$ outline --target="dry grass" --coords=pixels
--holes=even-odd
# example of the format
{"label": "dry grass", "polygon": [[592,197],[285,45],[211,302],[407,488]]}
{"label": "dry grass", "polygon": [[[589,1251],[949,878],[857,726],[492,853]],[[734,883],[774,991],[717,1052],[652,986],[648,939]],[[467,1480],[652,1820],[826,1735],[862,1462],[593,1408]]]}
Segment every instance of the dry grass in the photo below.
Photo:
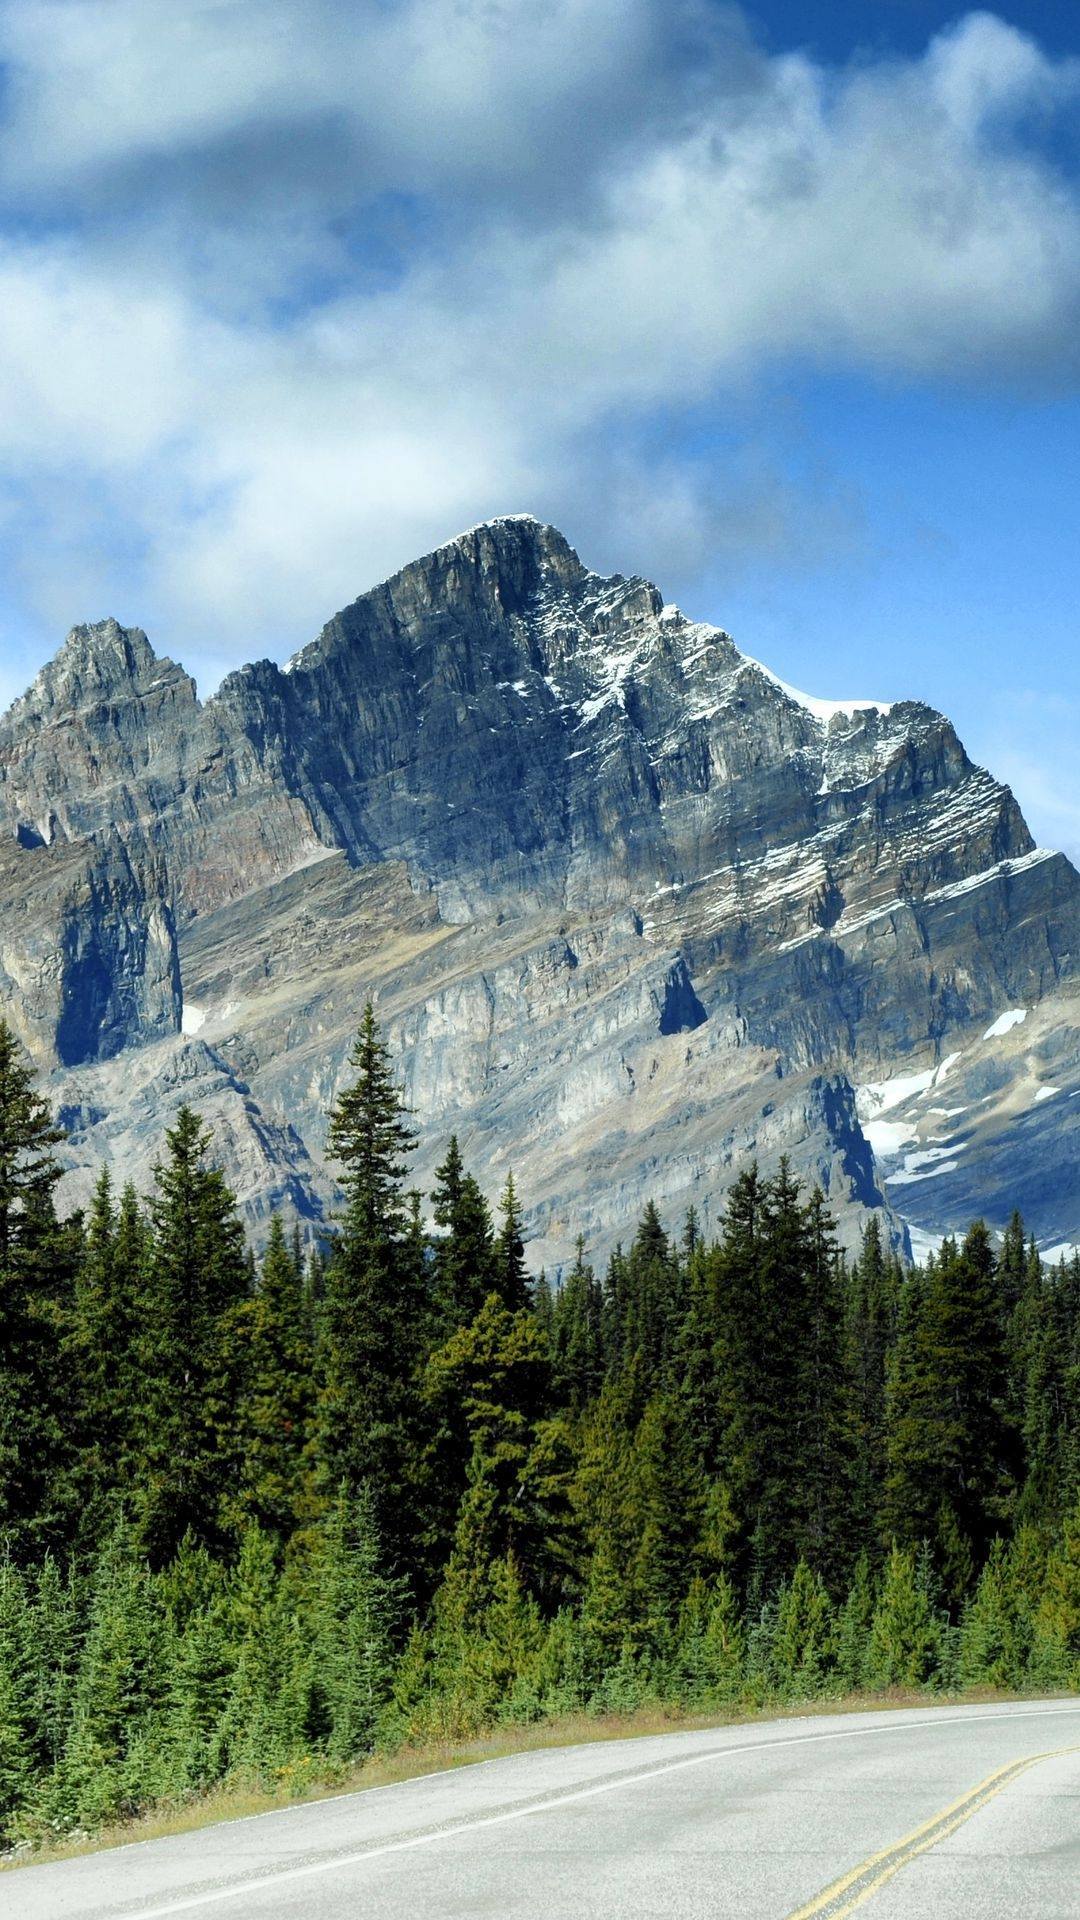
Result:
{"label": "dry grass", "polygon": [[87,1834],[75,1834],[0,1857],[0,1872],[189,1832],[221,1822],[251,1818],[293,1805],[311,1803],[527,1752],[573,1745],[631,1740],[674,1731],[708,1729],[850,1713],[1013,1700],[1024,1697],[986,1687],[946,1696],[901,1689],[797,1705],[771,1705],[759,1709],[703,1714],[681,1713],[673,1709],[647,1707],[626,1715],[576,1715],[541,1723],[495,1729],[488,1734],[457,1742],[434,1742],[369,1759],[357,1767],[336,1774],[285,1768],[278,1788],[233,1783],[172,1803],[165,1803],[137,1817]]}

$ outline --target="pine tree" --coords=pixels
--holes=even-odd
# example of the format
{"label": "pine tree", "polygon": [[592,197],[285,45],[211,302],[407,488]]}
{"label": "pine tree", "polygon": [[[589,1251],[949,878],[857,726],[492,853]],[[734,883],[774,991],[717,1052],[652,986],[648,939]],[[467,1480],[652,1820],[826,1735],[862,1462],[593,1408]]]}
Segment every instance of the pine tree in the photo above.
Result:
{"label": "pine tree", "polygon": [[814,1258],[807,1213],[800,1200],[799,1188],[784,1158],[775,1177],[763,1187],[758,1276],[757,1358],[752,1377],[750,1405],[755,1424],[751,1581],[754,1591],[764,1594],[792,1572],[799,1557],[800,1531],[805,1505],[803,1450],[810,1440],[811,1412],[807,1397],[808,1277]]}
{"label": "pine tree", "polygon": [[826,1691],[833,1671],[836,1648],[836,1627],[828,1594],[819,1576],[800,1560],[789,1581],[784,1584],[777,1598],[770,1651],[771,1680],[780,1698],[792,1700],[814,1699]]}
{"label": "pine tree", "polygon": [[64,1572],[51,1553],[35,1568],[29,1588],[29,1606],[23,1649],[26,1661],[30,1692],[29,1722],[33,1736],[35,1767],[43,1777],[56,1766],[63,1751],[70,1715],[78,1656],[85,1623],[85,1580],[71,1568]]}
{"label": "pine tree", "polygon": [[494,1284],[502,1304],[511,1312],[516,1312],[530,1304],[529,1278],[525,1258],[521,1214],[513,1174],[509,1171],[500,1201],[501,1224],[495,1245]]}
{"label": "pine tree", "polygon": [[838,1615],[836,1634],[836,1666],[839,1685],[846,1692],[859,1692],[866,1685],[870,1635],[875,1598],[868,1554],[864,1551],[857,1560],[849,1590]]}
{"label": "pine tree", "polygon": [[72,1240],[57,1224],[53,1195],[61,1173],[53,1151],[66,1137],[53,1124],[10,1026],[0,1019],[0,1536],[9,1529],[29,1540],[48,1532],[55,1518],[51,1505],[61,1448],[59,1339],[60,1321],[70,1279]]}
{"label": "pine tree", "polygon": [[[697,1338],[702,1357],[698,1395],[707,1472],[724,1475],[734,1523],[731,1552],[738,1585],[745,1584],[765,1471],[764,1396],[766,1391],[761,1356],[761,1297],[765,1195],[756,1165],[737,1178],[727,1196],[721,1242],[701,1261],[701,1277],[691,1293],[699,1326]],[[714,1398],[709,1405],[710,1365]]]}
{"label": "pine tree", "polygon": [[578,1238],[574,1264],[564,1278],[552,1307],[552,1347],[553,1395],[557,1404],[579,1415],[595,1399],[603,1379],[602,1292],[591,1267],[585,1260],[584,1239]]}
{"label": "pine tree", "polygon": [[886,1470],[886,1385],[888,1358],[896,1335],[899,1292],[903,1283],[900,1268],[884,1254],[878,1215],[872,1214],[864,1231],[860,1251],[850,1270],[847,1289],[846,1324],[855,1461],[851,1493],[851,1514],[854,1534],[861,1542],[877,1541],[881,1527],[881,1492]]}
{"label": "pine tree", "polygon": [[150,1206],[154,1233],[140,1346],[147,1404],[139,1425],[138,1487],[142,1539],[158,1565],[170,1559],[187,1532],[211,1543],[221,1543],[235,1501],[239,1468],[236,1410],[238,1391],[235,1346],[238,1311],[249,1290],[243,1235],[233,1198],[219,1170],[206,1164],[211,1134],[186,1106],[166,1136],[166,1157],[155,1170],[156,1187]]}
{"label": "pine tree", "polygon": [[315,1677],[325,1700],[328,1751],[333,1759],[348,1763],[373,1750],[390,1700],[405,1597],[403,1583],[385,1573],[371,1497],[364,1488],[354,1503],[340,1497],[327,1516],[316,1566]]}
{"label": "pine tree", "polygon": [[390,1560],[405,1570],[414,1564],[413,1490],[418,1468],[416,1375],[428,1305],[420,1290],[403,1183],[406,1158],[415,1144],[370,1001],[350,1061],[358,1077],[339,1097],[330,1116],[329,1150],[340,1166],[346,1205],[327,1271],[323,1317],[325,1365],[318,1425],[323,1483],[331,1494],[343,1486],[352,1498],[366,1485],[373,1501],[376,1523]]}
{"label": "pine tree", "polygon": [[673,1684],[677,1698],[690,1707],[705,1710],[733,1703],[741,1694],[744,1677],[743,1633],[734,1588],[722,1572],[711,1583],[698,1574],[692,1581],[678,1619],[674,1653],[669,1670],[669,1684]]}
{"label": "pine tree", "polygon": [[28,1656],[28,1644],[31,1638],[30,1613],[24,1577],[7,1554],[0,1558],[0,1845],[10,1844],[17,1836],[20,1816],[26,1812],[36,1777],[34,1748],[36,1729],[33,1712],[32,1670]]}
{"label": "pine tree", "polygon": [[663,1652],[693,1574],[705,1513],[705,1487],[677,1395],[660,1393],[651,1397],[635,1434],[630,1453],[627,1522],[638,1541],[632,1564],[632,1577],[638,1598],[635,1609],[644,1623],[653,1648]]}
{"label": "pine tree", "polygon": [[956,1603],[963,1599],[964,1569],[972,1560],[981,1563],[994,1532],[1009,1513],[1017,1463],[1015,1437],[1006,1425],[1006,1365],[1004,1311],[996,1264],[987,1229],[981,1223],[971,1228],[960,1250],[948,1240],[923,1280],[909,1281],[890,1373],[885,1520],[890,1533],[901,1543],[932,1541],[940,1568],[950,1567],[949,1598]]}
{"label": "pine tree", "polygon": [[1021,1517],[1055,1528],[1080,1494],[1080,1262],[1045,1271],[1034,1247],[1028,1252],[1024,1289],[1011,1323],[1010,1354],[1016,1377],[1012,1404],[1018,1408],[1026,1460],[1026,1480],[1018,1503]]}
{"label": "pine tree", "polygon": [[146,1278],[146,1235],[132,1188],[126,1190],[118,1213],[115,1205],[110,1170],[106,1164],[99,1178],[86,1230],[84,1249],[76,1271],[72,1307],[64,1330],[62,1364],[72,1392],[69,1414],[76,1452],[67,1486],[73,1513],[70,1531],[85,1553],[94,1550],[109,1530],[110,1514],[120,1493],[130,1494],[134,1470],[134,1437],[141,1386],[139,1378],[139,1305]]}
{"label": "pine tree", "polygon": [[238,1427],[241,1454],[238,1502],[242,1515],[281,1542],[286,1540],[308,1511],[315,1397],[313,1324],[300,1262],[286,1240],[280,1216],[274,1216],[261,1271],[261,1284],[237,1314],[238,1368],[241,1384]]}
{"label": "pine tree", "polygon": [[653,1202],[648,1202],[626,1262],[626,1301],[624,1327],[625,1362],[635,1355],[640,1359],[643,1379],[651,1385],[659,1384],[672,1359],[681,1306],[681,1273]]}
{"label": "pine tree", "polygon": [[994,1541],[977,1585],[963,1609],[959,1631],[957,1665],[957,1676],[964,1685],[1015,1688],[1024,1686],[1031,1654],[1034,1624],[1025,1597],[1014,1582],[1007,1544],[1000,1538]]}
{"label": "pine tree", "polygon": [[870,1628],[865,1670],[867,1682],[872,1688],[919,1687],[934,1677],[941,1652],[944,1626],[927,1585],[926,1575],[914,1552],[894,1547],[887,1559]]}
{"label": "pine tree", "polygon": [[224,1770],[267,1781],[288,1763],[300,1743],[299,1729],[291,1725],[287,1705],[297,1696],[289,1684],[293,1652],[285,1591],[279,1576],[275,1540],[254,1522],[245,1528],[229,1598],[229,1623],[232,1646],[232,1669],[217,1737],[220,1744],[220,1764]]}
{"label": "pine tree", "polygon": [[129,1525],[120,1521],[103,1550],[94,1577],[88,1627],[73,1688],[72,1709],[64,1749],[48,1792],[48,1812],[60,1825],[93,1825],[138,1811],[160,1792],[165,1672],[163,1623],[152,1580],[141,1560]]}
{"label": "pine tree", "polygon": [[432,1201],[434,1220],[441,1233],[434,1243],[434,1296],[440,1338],[444,1338],[455,1329],[472,1321],[489,1292],[496,1287],[496,1259],[490,1212],[476,1181],[465,1171],[456,1135],[451,1137],[444,1163],[437,1169]]}
{"label": "pine tree", "polygon": [[510,1312],[493,1293],[469,1326],[460,1329],[430,1357],[424,1378],[424,1395],[433,1415],[436,1471],[441,1472],[448,1495],[460,1497],[467,1480],[491,1491],[487,1522],[493,1559],[512,1551],[528,1579],[543,1578],[545,1518],[530,1499],[529,1459],[549,1392],[549,1357],[534,1317],[527,1311]]}
{"label": "pine tree", "polygon": [[837,1249],[834,1226],[819,1190],[814,1191],[806,1208],[807,1246],[804,1311],[798,1346],[796,1446],[798,1450],[799,1514],[794,1544],[803,1559],[836,1591],[843,1591],[861,1543],[852,1509],[855,1448],[851,1388],[845,1348],[841,1257]]}
{"label": "pine tree", "polygon": [[1080,1505],[1079,1501],[1065,1518],[1048,1560],[1042,1593],[1035,1611],[1032,1663],[1037,1683],[1044,1686],[1061,1686],[1073,1689],[1080,1685]]}
{"label": "pine tree", "polygon": [[231,1570],[212,1558],[203,1546],[189,1536],[181,1544],[176,1558],[160,1577],[168,1654],[165,1683],[168,1717],[167,1762],[175,1791],[203,1790],[219,1779],[226,1764],[225,1715],[233,1680],[236,1656]]}

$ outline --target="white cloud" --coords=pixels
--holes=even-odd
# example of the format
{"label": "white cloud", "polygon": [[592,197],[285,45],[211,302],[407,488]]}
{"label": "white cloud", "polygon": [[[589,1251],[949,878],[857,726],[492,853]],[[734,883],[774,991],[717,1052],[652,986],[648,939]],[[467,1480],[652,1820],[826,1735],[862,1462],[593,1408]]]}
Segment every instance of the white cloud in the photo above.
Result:
{"label": "white cloud", "polygon": [[[64,185],[85,197],[121,192],[134,172],[140,194],[150,177],[160,192],[188,169],[188,184],[211,199],[229,194],[228,152],[260,156],[275,192],[287,181],[301,194],[314,178],[325,193],[335,169],[347,164],[346,190],[455,191],[467,180],[472,191],[545,199],[558,181],[580,180],[583,158],[687,104],[702,73],[729,86],[758,64],[737,13],[694,0],[391,0],[195,0],[157,10],[131,0],[11,0],[0,14],[0,51],[12,67],[8,131],[0,149],[10,184],[29,195],[43,182],[54,192]],[[261,184],[248,174],[248,196]]]}
{"label": "white cloud", "polygon": [[[123,589],[129,619],[168,609],[167,644],[245,656],[302,640],[329,610],[410,555],[490,511],[529,506],[578,530],[606,522],[625,552],[679,572],[712,547],[797,543],[800,511],[812,544],[845,519],[836,502],[803,503],[768,467],[750,474],[742,498],[673,446],[657,458],[643,423],[738,392],[761,371],[789,360],[950,379],[1059,380],[1076,372],[1080,284],[1080,203],[1027,126],[1076,89],[1076,72],[991,15],[970,15],[919,59],[827,72],[804,58],[755,55],[737,18],[691,0],[404,0],[347,7],[324,0],[203,0],[161,12],[135,0],[15,0],[0,12],[0,52],[12,65],[0,134],[0,185],[21,224],[0,247],[0,462],[16,486],[10,565],[51,619],[61,588]],[[47,230],[27,219],[34,206],[53,212]]]}

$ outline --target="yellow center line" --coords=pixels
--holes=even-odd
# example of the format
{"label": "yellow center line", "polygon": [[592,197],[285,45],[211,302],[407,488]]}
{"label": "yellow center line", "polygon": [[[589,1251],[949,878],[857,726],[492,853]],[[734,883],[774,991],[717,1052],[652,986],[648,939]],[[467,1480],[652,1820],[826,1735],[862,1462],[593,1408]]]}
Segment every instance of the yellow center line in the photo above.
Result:
{"label": "yellow center line", "polygon": [[808,1903],[791,1913],[786,1920],[843,1920],[909,1863],[947,1838],[1021,1774],[1040,1761],[1080,1751],[1076,1746],[1030,1755],[1002,1766],[965,1794],[892,1845],[872,1855],[832,1883]]}

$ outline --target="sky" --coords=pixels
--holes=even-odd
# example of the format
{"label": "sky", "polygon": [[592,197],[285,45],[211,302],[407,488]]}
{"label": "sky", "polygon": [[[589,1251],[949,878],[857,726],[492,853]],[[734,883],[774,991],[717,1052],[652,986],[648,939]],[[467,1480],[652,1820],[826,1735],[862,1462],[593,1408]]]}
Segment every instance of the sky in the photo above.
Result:
{"label": "sky", "polygon": [[408,560],[491,514],[530,511],[560,526],[592,567],[646,574],[693,616],[715,620],[785,679],[820,696],[924,699],[950,713],[973,756],[1013,785],[1039,841],[1080,855],[1080,644],[1080,9],[1045,0],[965,12],[924,0],[765,0],[745,8],[703,0],[175,0],[0,0],[0,706],[22,689],[74,623],[115,614],[190,668],[208,692],[231,665],[295,652],[338,607]]}

